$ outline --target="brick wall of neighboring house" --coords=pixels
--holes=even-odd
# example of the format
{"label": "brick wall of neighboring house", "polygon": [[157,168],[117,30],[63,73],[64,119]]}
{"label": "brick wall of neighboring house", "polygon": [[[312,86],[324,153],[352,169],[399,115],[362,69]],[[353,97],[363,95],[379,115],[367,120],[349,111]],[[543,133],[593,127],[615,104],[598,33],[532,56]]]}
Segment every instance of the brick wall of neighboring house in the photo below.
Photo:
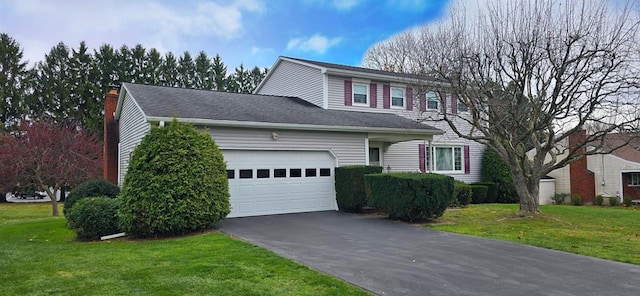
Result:
{"label": "brick wall of neighboring house", "polygon": [[103,178],[115,184],[118,182],[118,149],[119,129],[114,117],[118,101],[118,91],[114,89],[105,94],[104,132],[103,145]]}
{"label": "brick wall of neighboring house", "polygon": [[[588,169],[587,157],[583,157],[570,164],[570,185],[571,195],[577,194],[581,197],[584,203],[592,203],[595,199],[595,177],[593,172]],[[586,138],[586,131],[579,131],[569,136],[569,146],[572,147],[579,143],[583,142]]]}
{"label": "brick wall of neighboring house", "polygon": [[629,173],[623,173],[622,176],[622,181],[623,193],[622,197],[630,197],[633,199],[640,199],[640,186],[632,186],[628,184],[628,179],[630,175]]}

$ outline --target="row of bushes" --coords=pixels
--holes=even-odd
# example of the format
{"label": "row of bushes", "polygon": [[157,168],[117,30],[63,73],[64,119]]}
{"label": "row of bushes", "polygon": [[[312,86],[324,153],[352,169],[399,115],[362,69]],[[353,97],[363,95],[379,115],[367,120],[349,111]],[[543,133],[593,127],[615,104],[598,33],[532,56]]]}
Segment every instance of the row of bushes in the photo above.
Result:
{"label": "row of bushes", "polygon": [[419,220],[434,219],[441,216],[454,198],[454,183],[452,177],[436,174],[406,173],[392,173],[382,174],[382,167],[376,166],[345,166],[336,169],[335,177],[337,203],[340,210],[350,212],[359,212],[368,206],[384,213],[392,218],[410,221]]}

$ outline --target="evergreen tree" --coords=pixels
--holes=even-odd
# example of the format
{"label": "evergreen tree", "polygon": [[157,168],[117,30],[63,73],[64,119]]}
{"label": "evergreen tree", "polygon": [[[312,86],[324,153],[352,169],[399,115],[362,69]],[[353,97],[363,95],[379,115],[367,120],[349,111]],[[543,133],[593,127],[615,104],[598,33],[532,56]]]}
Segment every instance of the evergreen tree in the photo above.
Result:
{"label": "evergreen tree", "polygon": [[32,117],[41,118],[52,118],[61,123],[71,116],[69,111],[73,108],[71,100],[71,88],[70,53],[68,47],[61,42],[52,48],[48,54],[45,54],[45,60],[37,63],[35,71],[36,75],[34,83],[34,93],[29,99],[28,103],[30,108],[29,112]]}
{"label": "evergreen tree", "polygon": [[195,83],[194,87],[200,89],[206,89],[210,90],[214,88],[214,84],[211,78],[211,61],[205,52],[201,51],[198,55],[195,60]]}
{"label": "evergreen tree", "polygon": [[227,91],[227,69],[222,60],[220,56],[216,54],[212,61],[211,70],[211,80],[213,83],[213,89],[220,91]]}
{"label": "evergreen tree", "polygon": [[130,50],[131,56],[131,61],[132,65],[131,66],[132,72],[130,73],[134,83],[144,84],[148,83],[148,74],[146,49],[142,45],[138,44]]}
{"label": "evergreen tree", "polygon": [[164,86],[174,87],[178,86],[178,66],[177,61],[174,55],[169,51],[165,56],[163,63],[161,67],[161,71],[162,75],[160,80],[160,84]]}
{"label": "evergreen tree", "polygon": [[194,62],[189,52],[185,51],[182,56],[178,60],[178,83],[179,87],[188,88],[193,88],[195,85],[195,67]]}
{"label": "evergreen tree", "polygon": [[116,54],[117,59],[116,66],[116,70],[118,74],[118,82],[122,83],[123,82],[135,82],[134,75],[135,71],[133,70],[134,66],[133,58],[131,52],[127,46],[123,45],[119,49]]}
{"label": "evergreen tree", "polygon": [[103,106],[101,90],[99,84],[99,72],[91,54],[90,54],[85,42],[83,41],[77,50],[73,49],[70,61],[70,82],[69,84],[71,88],[69,106],[69,119],[77,124],[93,133],[101,134],[102,130],[102,114]]}
{"label": "evergreen tree", "polygon": [[16,41],[6,34],[2,33],[0,36],[0,132],[16,124],[19,118],[23,116],[25,106],[24,100],[29,81],[29,73],[26,68],[27,62],[22,61],[23,56],[23,52],[19,45]]}
{"label": "evergreen tree", "polygon": [[120,79],[119,79],[117,67],[118,61],[117,53],[114,50],[112,46],[107,44],[103,44],[99,49],[94,51],[94,59],[96,70],[98,76],[97,80],[100,88],[100,94],[106,94],[111,88],[115,84],[119,83]]}
{"label": "evergreen tree", "polygon": [[157,85],[161,84],[162,71],[162,67],[163,61],[161,54],[154,48],[148,51],[146,58],[146,65],[145,72],[147,77],[145,82],[152,85]]}

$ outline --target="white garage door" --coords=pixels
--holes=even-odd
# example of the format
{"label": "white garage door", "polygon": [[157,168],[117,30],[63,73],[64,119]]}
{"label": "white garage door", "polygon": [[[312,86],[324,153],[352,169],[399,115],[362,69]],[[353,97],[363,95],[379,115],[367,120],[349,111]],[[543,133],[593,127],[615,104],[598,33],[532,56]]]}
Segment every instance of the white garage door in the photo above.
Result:
{"label": "white garage door", "polygon": [[227,164],[227,172],[230,190],[231,212],[227,217],[239,217],[330,210],[336,210],[333,169],[335,165],[334,158],[326,152],[292,151],[256,151],[224,150],[223,154]]}

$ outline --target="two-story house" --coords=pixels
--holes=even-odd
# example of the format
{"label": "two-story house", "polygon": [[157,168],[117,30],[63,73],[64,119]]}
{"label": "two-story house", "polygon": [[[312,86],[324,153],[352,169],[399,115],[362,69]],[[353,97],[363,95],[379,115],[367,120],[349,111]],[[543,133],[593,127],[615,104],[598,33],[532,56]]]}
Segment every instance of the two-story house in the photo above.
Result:
{"label": "two-story house", "polygon": [[105,98],[104,178],[120,185],[124,182],[129,162],[137,146],[152,127],[162,127],[174,119],[191,124],[209,133],[221,149],[227,165],[232,217],[330,210],[336,210],[334,179],[334,169],[339,166],[372,164],[381,165],[392,171],[432,171],[447,174],[466,181],[476,181],[479,177],[481,146],[458,139],[440,122],[422,119],[437,116],[439,109],[456,113],[465,111],[452,94],[443,94],[451,104],[444,104],[433,91],[423,91],[409,83],[411,76],[381,71],[306,61],[282,57],[276,63],[255,94],[243,94],[123,83],[119,91],[111,91]]}
{"label": "two-story house", "polygon": [[[395,143],[369,139],[368,144],[368,157],[365,162],[372,165],[381,165],[392,171],[427,171],[445,174],[467,182],[480,181],[481,161],[484,145],[460,138],[451,130],[446,122],[438,120],[443,112],[465,117],[466,107],[459,102],[455,94],[435,90],[441,89],[438,81],[427,79],[423,76],[399,73],[306,60],[288,57],[279,57],[254,93],[261,94],[298,97],[323,109],[394,114],[441,129],[446,133],[434,136],[432,141],[407,141]],[[463,132],[470,127],[458,126]]]}

